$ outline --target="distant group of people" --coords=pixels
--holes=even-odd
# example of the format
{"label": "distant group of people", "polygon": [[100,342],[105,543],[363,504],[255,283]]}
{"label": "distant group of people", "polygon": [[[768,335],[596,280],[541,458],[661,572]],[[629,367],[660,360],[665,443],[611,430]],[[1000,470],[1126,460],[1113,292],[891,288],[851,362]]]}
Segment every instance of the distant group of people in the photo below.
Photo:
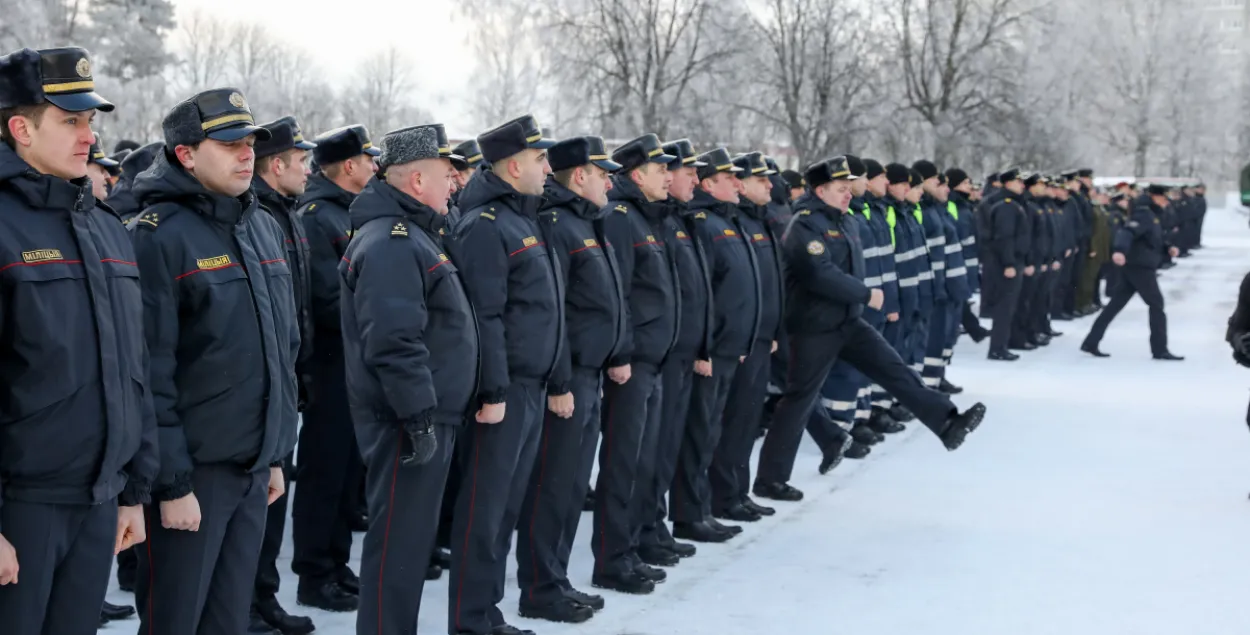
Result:
{"label": "distant group of people", "polygon": [[[990,359],[1048,343],[1051,321],[1089,313],[1100,304],[1099,279],[1108,279],[1111,317],[1135,291],[1154,302],[1143,274],[1170,245],[1198,248],[1201,191],[1103,195],[1092,188],[1090,170],[1050,178],[1009,169],[977,185],[964,170],[839,156],[787,171],[761,152],[696,151],[691,141],[644,134],[613,149],[593,135],[551,140],[531,115],[514,119],[453,147],[439,123],[390,130],[377,145],[361,124],[304,137],[295,115],[258,125],[243,93],[230,87],[204,91],[174,106],[162,122],[163,140],[106,157],[92,128],[94,115],[115,107],[95,92],[88,52],[70,47],[0,56],[0,405],[0,620],[13,635],[78,635],[136,610],[103,604],[113,553],[123,588],[134,590],[141,633],[310,633],[313,620],[289,614],[276,599],[288,484],[296,479],[291,508],[298,604],[357,615],[357,633],[415,633],[424,584],[449,569],[448,635],[524,635],[499,609],[515,532],[520,616],[559,622],[585,622],[609,602],[575,587],[567,571],[585,500],[591,514],[592,587],[647,595],[702,544],[724,543],[776,510],[759,501],[797,502],[804,495],[790,483],[804,431],[820,446],[822,475],[918,420],[949,450],[957,450],[984,419],[985,405],[956,408],[946,374],[961,329],[978,341],[988,335],[972,308],[979,287],[992,325]],[[348,564],[355,529],[365,530],[359,576]]]}

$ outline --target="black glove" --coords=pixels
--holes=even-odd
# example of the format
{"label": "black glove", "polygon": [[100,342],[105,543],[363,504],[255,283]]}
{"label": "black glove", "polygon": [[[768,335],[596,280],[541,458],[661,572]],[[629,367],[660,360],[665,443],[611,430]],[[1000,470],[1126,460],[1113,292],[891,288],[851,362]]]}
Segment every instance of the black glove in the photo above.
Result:
{"label": "black glove", "polygon": [[1250,332],[1235,334],[1232,342],[1235,352],[1239,353],[1242,357],[1250,357]]}
{"label": "black glove", "polygon": [[406,421],[401,425],[411,444],[412,450],[410,454],[401,456],[401,462],[405,467],[425,465],[433,456],[438,446],[431,415],[427,414],[415,420]]}

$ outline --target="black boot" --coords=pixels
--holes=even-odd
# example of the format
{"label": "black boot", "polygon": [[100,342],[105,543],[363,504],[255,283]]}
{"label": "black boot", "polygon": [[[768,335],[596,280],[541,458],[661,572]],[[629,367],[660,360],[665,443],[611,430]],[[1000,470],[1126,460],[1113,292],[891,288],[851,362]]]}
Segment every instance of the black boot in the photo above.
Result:
{"label": "black boot", "polygon": [[563,590],[564,595],[578,603],[591,608],[596,611],[602,610],[605,606],[605,602],[603,597],[598,595],[590,594],[571,588]]}
{"label": "black boot", "polygon": [[655,589],[655,583],[636,570],[632,570],[619,574],[593,574],[592,579],[592,585],[597,588],[612,590],[627,594],[644,595],[652,593]]}
{"label": "black boot", "polygon": [[538,619],[560,623],[582,623],[594,617],[594,609],[589,606],[580,603],[568,597],[561,597],[547,604],[531,604],[522,599],[519,605],[519,613],[523,618]]}
{"label": "black boot", "polygon": [[788,502],[795,502],[803,500],[803,492],[785,483],[772,483],[756,481],[753,486],[752,491],[755,496],[767,499]]}
{"label": "black boot", "polygon": [[337,571],[336,580],[340,587],[349,593],[355,595],[359,595],[360,583],[358,576],[347,566],[343,566]]}
{"label": "black boot", "polygon": [[498,626],[493,627],[491,631],[491,635],[537,635],[534,631],[523,629],[507,624],[503,624]]}
{"label": "black boot", "polygon": [[871,452],[871,448],[866,445],[855,442],[844,452],[843,456],[848,459],[857,460],[867,457]]}
{"label": "black boot", "polygon": [[756,522],[762,519],[763,516],[748,509],[740,503],[722,509],[714,510],[713,515],[716,518],[740,522]]}
{"label": "black boot", "polygon": [[285,635],[306,635],[315,631],[315,625],[309,617],[290,615],[274,597],[256,602],[253,608],[254,613],[260,617],[265,623]]}
{"label": "black boot", "polygon": [[451,555],[449,550],[445,548],[437,547],[431,557],[431,563],[437,565],[443,569],[450,569],[451,565]]}
{"label": "black boot", "polygon": [[939,387],[940,391],[947,394],[960,394],[965,390],[961,387],[953,384],[943,377],[940,382]]}
{"label": "black boot", "polygon": [[583,505],[583,511],[588,512],[593,511],[595,506],[595,491],[592,487],[588,489]]}
{"label": "black boot", "polygon": [[1013,362],[1018,360],[1020,356],[1008,351],[998,351],[992,350],[987,354],[987,359],[994,361],[1004,361]]}
{"label": "black boot", "polygon": [[864,445],[869,446],[876,444],[878,441],[876,432],[864,426],[856,425],[852,427],[850,434],[854,441]]}
{"label": "black boot", "polygon": [[333,612],[349,612],[358,610],[359,600],[358,596],[350,593],[344,589],[334,580],[329,580],[319,583],[312,582],[306,583],[302,581],[297,592],[297,604]]}
{"label": "black boot", "polygon": [[675,522],[672,534],[677,538],[703,543],[724,543],[735,535],[720,531],[705,522],[691,523]]}
{"label": "black boot", "polygon": [[773,516],[777,511],[773,508],[765,506],[759,504],[748,496],[744,495],[742,499],[742,504],[745,508],[762,516]]}
{"label": "black boot", "polygon": [[905,407],[900,404],[895,404],[889,408],[888,413],[893,420],[905,423],[915,419],[915,415]]}
{"label": "black boot", "polygon": [[705,518],[705,522],[715,530],[735,536],[743,532],[743,528],[738,525],[728,525],[721,523],[714,517]]}
{"label": "black boot", "polygon": [[957,413],[948,418],[946,430],[941,437],[943,442],[947,449],[953,451],[959,448],[965,440],[966,436],[976,430],[982,422],[986,409],[983,404],[977,403],[963,413]]}
{"label": "black boot", "polygon": [[425,579],[428,581],[437,580],[441,578],[442,574],[445,569],[441,566],[434,563],[430,563],[427,568]]}
{"label": "black boot", "polygon": [[1102,358],[1110,357],[1110,355],[1099,350],[1098,345],[1082,344],[1080,348],[1081,351],[1089,354],[1095,357]]}
{"label": "black boot", "polygon": [[906,430],[906,426],[896,421],[883,409],[874,409],[869,420],[869,426],[878,432],[886,434],[894,434],[902,432]]}
{"label": "black boot", "polygon": [[1175,355],[1168,351],[1164,351],[1163,353],[1153,355],[1153,359],[1157,360],[1166,361],[1183,361],[1185,357]]}
{"label": "black boot", "polygon": [[249,614],[249,623],[246,632],[250,635],[283,635],[282,632],[269,624],[258,614],[255,607],[252,608]]}
{"label": "black boot", "polygon": [[134,607],[129,605],[123,606],[111,604],[106,601],[102,603],[101,610],[101,618],[105,621],[116,621],[130,618],[135,615],[136,611]]}
{"label": "black boot", "polygon": [[679,562],[679,557],[673,552],[664,547],[657,545],[644,545],[639,547],[638,551],[638,555],[642,562],[648,565],[660,567],[669,567],[676,566]]}

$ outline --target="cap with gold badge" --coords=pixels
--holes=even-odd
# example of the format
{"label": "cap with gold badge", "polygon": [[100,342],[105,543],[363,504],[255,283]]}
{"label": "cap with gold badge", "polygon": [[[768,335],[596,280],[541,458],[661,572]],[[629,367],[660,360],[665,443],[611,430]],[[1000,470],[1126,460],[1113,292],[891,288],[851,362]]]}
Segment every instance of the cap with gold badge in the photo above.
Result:
{"label": "cap with gold badge", "polygon": [[35,106],[48,102],[68,112],[81,112],[94,109],[106,112],[114,111],[114,105],[97,94],[92,74],[92,65],[88,52],[84,49],[75,47],[37,50],[25,48],[0,57],[0,108],[11,108],[19,106]]}
{"label": "cap with gold badge", "polygon": [[181,145],[194,145],[209,139],[222,142],[234,142],[253,134],[258,141],[268,141],[271,137],[270,131],[256,124],[245,97],[238,89],[226,87],[204,91],[174,106],[162,123],[166,146],[171,149]]}
{"label": "cap with gold badge", "polygon": [[119,162],[116,161],[107,156],[100,147],[100,137],[96,133],[95,140],[90,147],[89,154],[89,162],[97,164],[107,169],[111,169],[119,166]]}

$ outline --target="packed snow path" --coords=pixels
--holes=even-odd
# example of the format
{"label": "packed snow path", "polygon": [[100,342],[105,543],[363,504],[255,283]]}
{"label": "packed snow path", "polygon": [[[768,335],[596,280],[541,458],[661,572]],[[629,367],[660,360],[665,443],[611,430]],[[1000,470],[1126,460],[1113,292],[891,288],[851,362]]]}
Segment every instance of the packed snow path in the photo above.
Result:
{"label": "packed snow path", "polygon": [[[989,406],[986,421],[959,452],[949,453],[917,423],[877,447],[866,461],[846,462],[827,477],[817,476],[818,450],[805,440],[793,484],[807,493],[800,504],[772,503],[779,511],[724,545],[700,545],[698,555],[669,570],[669,579],[650,596],[629,596],[591,588],[590,513],[583,516],[570,576],[577,587],[606,596],[607,608],[586,624],[558,625],[518,618],[513,558],[503,610],[510,622],[545,635],[748,635],[770,633],[873,635],[1055,635],[1159,634],[1238,635],[1250,629],[1250,436],[1245,423],[1250,372],[1235,365],[1222,335],[1243,275],[1250,270],[1250,232],[1241,213],[1212,209],[1206,222],[1204,248],[1161,277],[1167,308],[1171,350],[1188,358],[1180,363],[1154,362],[1149,355],[1146,307],[1135,298],[1111,327],[1101,347],[1113,357],[1095,360],[1076,349],[1094,318],[1054,324],[1065,336],[1012,364],[986,361],[986,347],[961,338],[949,378],[968,390],[955,398],[962,407],[981,400]],[[286,577],[280,598],[290,612],[312,616],[321,634],[355,634],[354,614],[331,614],[296,606],[289,537],[278,566]],[[427,585],[419,631],[436,635],[446,633],[447,575]],[[103,632],[134,633],[138,620],[110,624]],[[128,603],[132,597],[113,588],[109,600]]]}

